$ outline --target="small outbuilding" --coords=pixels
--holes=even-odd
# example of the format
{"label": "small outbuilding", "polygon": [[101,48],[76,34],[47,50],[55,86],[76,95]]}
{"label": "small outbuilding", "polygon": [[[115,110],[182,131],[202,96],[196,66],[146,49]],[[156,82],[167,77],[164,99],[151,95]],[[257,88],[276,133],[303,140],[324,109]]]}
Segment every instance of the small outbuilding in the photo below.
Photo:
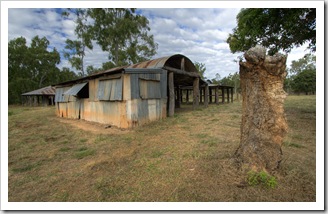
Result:
{"label": "small outbuilding", "polygon": [[45,106],[51,105],[55,105],[54,98],[55,100],[55,87],[49,86],[42,88],[36,90],[21,94],[22,98],[22,103],[23,105],[36,106],[42,105]]}
{"label": "small outbuilding", "polygon": [[128,66],[118,67],[75,80],[65,82],[55,85],[56,89],[55,101],[56,105],[56,114],[60,117],[79,119],[113,125],[122,128],[129,128],[144,124],[150,121],[162,119],[168,116],[173,116],[175,107],[176,93],[181,88],[187,86],[192,86],[193,92],[193,105],[195,109],[199,104],[199,90],[201,86],[206,86],[207,84],[200,76],[196,68],[189,58],[183,55],[178,54]]}

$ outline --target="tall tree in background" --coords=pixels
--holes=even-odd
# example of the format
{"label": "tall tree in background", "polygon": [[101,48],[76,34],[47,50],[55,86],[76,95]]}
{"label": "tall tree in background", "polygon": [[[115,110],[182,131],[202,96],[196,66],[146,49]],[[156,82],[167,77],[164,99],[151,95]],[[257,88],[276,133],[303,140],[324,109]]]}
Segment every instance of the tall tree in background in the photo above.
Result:
{"label": "tall tree in background", "polygon": [[297,74],[305,70],[316,70],[316,57],[315,55],[307,54],[305,56],[297,60],[294,60],[292,61],[290,69],[288,69],[288,73],[291,75]]}
{"label": "tall tree in background", "polygon": [[245,51],[258,44],[259,44],[269,49],[269,54],[272,55],[280,50],[284,50],[287,54],[294,47],[302,46],[305,42],[309,42],[309,49],[315,53],[316,47],[316,8],[252,8],[250,9],[243,9],[238,13],[237,18],[238,25],[228,37],[227,42],[232,53]]}
{"label": "tall tree in background", "polygon": [[235,93],[239,92],[240,88],[240,77],[238,72],[233,73],[235,74],[228,73],[230,74],[226,77],[222,78],[222,80],[220,82],[221,84],[226,86],[230,86],[234,87],[234,93],[237,94]]}
{"label": "tall tree in background", "polygon": [[153,35],[147,35],[150,30],[148,25],[149,23],[146,17],[135,13],[135,9],[127,9],[119,8],[121,9],[107,8],[95,8],[91,9],[88,9],[88,14],[94,21],[90,29],[97,43],[101,46],[103,51],[107,51],[109,54],[109,59],[113,64],[113,66],[118,66],[136,63],[150,59],[152,56],[156,54],[157,45],[154,41]]}
{"label": "tall tree in background", "polygon": [[200,75],[202,79],[208,79],[204,76],[206,69],[206,67],[204,63],[196,62],[194,64],[196,68],[199,72]]}
{"label": "tall tree in background", "polygon": [[294,60],[292,61],[290,69],[288,69],[289,74],[285,81],[284,87],[290,94],[290,92],[299,93],[303,93],[307,94],[310,93],[314,94],[316,90],[316,56],[308,54],[298,60]]}
{"label": "tall tree in background", "polygon": [[92,33],[90,29],[89,17],[86,9],[68,9],[62,13],[63,17],[73,16],[75,19],[74,21],[76,25],[74,32],[77,37],[77,40],[73,40],[67,39],[64,53],[64,57],[69,60],[72,67],[81,72],[79,76],[85,76],[84,59],[87,48],[91,50],[93,49],[92,40]]}
{"label": "tall tree in background", "polygon": [[30,46],[27,46],[25,37],[20,37],[9,41],[8,48],[8,100],[9,104],[20,103],[21,94],[30,91],[60,82],[70,80],[77,77],[74,73],[68,69],[59,70],[57,66],[60,62],[60,56],[57,50],[54,48],[50,51],[50,44],[46,37],[40,38],[36,35],[32,40]]}
{"label": "tall tree in background", "polygon": [[16,103],[20,103],[20,94],[36,87],[36,83],[30,79],[31,77],[29,67],[29,57],[28,53],[29,49],[26,44],[26,40],[24,37],[20,37],[13,40],[9,41],[8,48],[8,100],[9,104]]}
{"label": "tall tree in background", "polygon": [[60,64],[60,57],[59,52],[54,47],[52,51],[47,50],[50,43],[46,37],[40,38],[36,35],[32,40],[31,45],[28,52],[29,58],[28,66],[32,74],[32,80],[38,83],[38,87],[40,88],[47,85],[52,82],[51,78],[55,76],[55,73],[59,71],[56,65]]}

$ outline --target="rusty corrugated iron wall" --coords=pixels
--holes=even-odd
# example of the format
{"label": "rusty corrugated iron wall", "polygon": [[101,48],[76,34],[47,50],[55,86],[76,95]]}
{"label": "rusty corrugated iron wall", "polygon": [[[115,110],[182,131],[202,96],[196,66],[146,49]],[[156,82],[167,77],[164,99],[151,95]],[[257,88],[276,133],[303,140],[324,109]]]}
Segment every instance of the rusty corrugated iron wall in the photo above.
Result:
{"label": "rusty corrugated iron wall", "polygon": [[88,81],[89,91],[89,99],[79,99],[66,91],[77,91],[72,89],[79,87],[78,84],[67,87],[63,87],[57,88],[56,98],[57,106],[57,116],[76,119],[83,119],[90,121],[106,124],[110,124],[122,128],[127,128],[134,127],[152,121],[164,118],[166,117],[166,104],[167,100],[166,93],[166,85],[167,79],[165,69],[152,74],[142,73],[127,73],[112,77],[100,78],[93,79]]}
{"label": "rusty corrugated iron wall", "polygon": [[[178,54],[171,56],[147,61],[128,66],[119,67],[96,73],[92,75],[75,80],[65,82],[57,85],[56,98],[57,116],[78,119],[82,119],[107,124],[111,124],[118,127],[125,128],[133,127],[155,120],[161,119],[167,117],[167,97],[168,99],[167,88],[168,74],[165,66],[183,70],[185,72],[198,72],[190,59],[182,55]],[[182,74],[176,74],[175,84],[180,85],[193,85],[193,77]],[[89,93],[85,93],[86,86]]]}

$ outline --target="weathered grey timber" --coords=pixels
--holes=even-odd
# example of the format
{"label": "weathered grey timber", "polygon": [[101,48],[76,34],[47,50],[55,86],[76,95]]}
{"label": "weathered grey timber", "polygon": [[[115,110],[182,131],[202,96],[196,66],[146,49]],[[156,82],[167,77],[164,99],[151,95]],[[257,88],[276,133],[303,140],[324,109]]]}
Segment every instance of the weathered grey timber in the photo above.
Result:
{"label": "weathered grey timber", "polygon": [[193,109],[197,109],[199,106],[199,78],[194,78],[193,87]]}
{"label": "weathered grey timber", "polygon": [[174,84],[174,73],[172,72],[168,72],[168,80],[169,96],[169,112],[168,116],[170,117],[174,116],[175,101]]}

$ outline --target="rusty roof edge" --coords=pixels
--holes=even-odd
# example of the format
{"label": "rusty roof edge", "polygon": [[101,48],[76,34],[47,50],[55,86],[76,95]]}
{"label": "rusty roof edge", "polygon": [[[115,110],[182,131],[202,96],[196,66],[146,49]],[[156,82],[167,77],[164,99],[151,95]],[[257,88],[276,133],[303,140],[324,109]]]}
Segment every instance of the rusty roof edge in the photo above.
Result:
{"label": "rusty roof edge", "polygon": [[28,92],[21,94],[21,96],[26,96],[41,95],[55,95],[55,88],[52,86],[48,86],[38,89]]}
{"label": "rusty roof edge", "polygon": [[63,82],[51,85],[51,86],[55,87],[64,85],[73,84],[79,82],[81,82],[85,80],[88,80],[96,78],[100,76],[102,76],[109,73],[111,74],[120,73],[125,70],[123,69],[125,68],[120,67],[118,68],[116,69],[118,70],[111,69],[101,72],[93,74],[88,76],[73,80]]}
{"label": "rusty roof edge", "polygon": [[[55,87],[70,84],[72,84],[86,80],[93,79],[106,74],[112,74],[120,72],[124,72],[124,69],[137,68],[160,68],[160,69],[164,67],[165,63],[172,58],[178,57],[182,57],[184,58],[191,63],[196,71],[198,71],[197,70],[193,63],[187,56],[180,54],[174,54],[174,55],[162,57],[159,58],[146,61],[137,63],[135,64],[117,67],[103,71],[101,71],[91,75],[77,79],[64,82],[51,85]],[[192,72],[194,71],[189,71]]]}

